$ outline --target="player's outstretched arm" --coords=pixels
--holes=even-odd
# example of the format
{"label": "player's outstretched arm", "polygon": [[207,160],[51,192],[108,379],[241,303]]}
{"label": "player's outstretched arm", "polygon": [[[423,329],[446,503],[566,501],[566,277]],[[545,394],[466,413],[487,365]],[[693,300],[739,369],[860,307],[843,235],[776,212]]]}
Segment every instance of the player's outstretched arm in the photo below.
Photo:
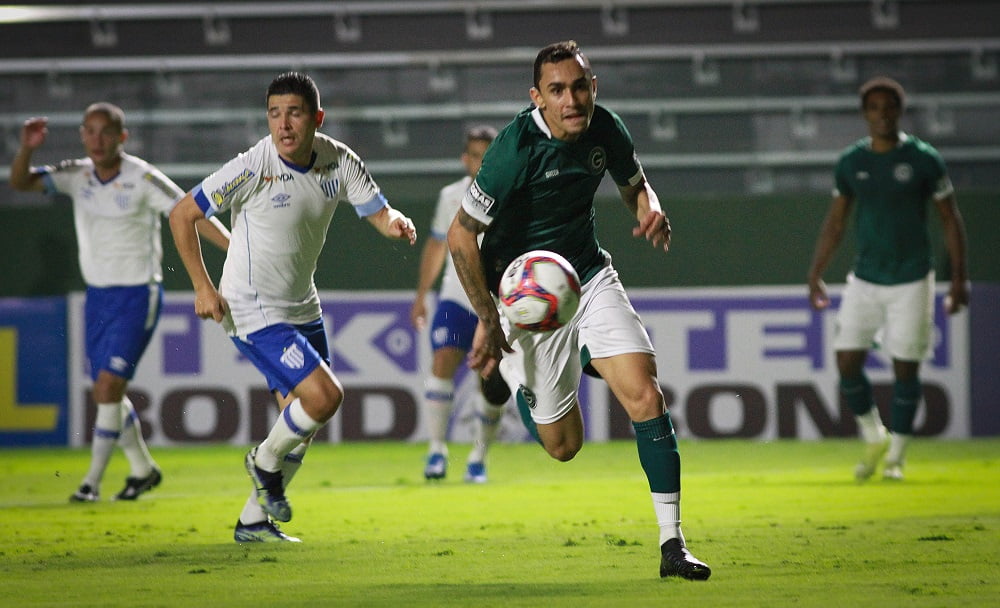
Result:
{"label": "player's outstretched arm", "polygon": [[380,233],[389,238],[409,240],[410,245],[415,244],[417,236],[415,227],[412,220],[399,211],[386,204],[383,208],[366,218]]}

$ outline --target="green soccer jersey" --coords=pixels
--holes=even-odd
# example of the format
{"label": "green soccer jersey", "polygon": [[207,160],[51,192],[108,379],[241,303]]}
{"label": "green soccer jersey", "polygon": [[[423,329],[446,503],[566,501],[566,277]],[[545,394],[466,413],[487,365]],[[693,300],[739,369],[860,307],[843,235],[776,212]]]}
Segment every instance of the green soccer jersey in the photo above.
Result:
{"label": "green soccer jersey", "polygon": [[872,152],[869,137],[861,138],[843,152],[835,168],[835,195],[843,195],[853,199],[856,210],[856,229],[858,249],[853,271],[858,278],[878,284],[891,285],[915,281],[927,275],[933,265],[927,221],[928,203],[950,195],[953,190],[942,159],[932,146],[912,136],[901,134],[900,142],[893,150],[883,153]]}
{"label": "green soccer jersey", "polygon": [[539,111],[531,106],[521,112],[500,132],[487,151],[476,179],[463,200],[463,207],[470,215],[488,226],[481,244],[481,253],[490,290],[496,293],[500,275],[512,259],[527,251],[540,249],[558,252],[571,263],[584,283],[589,280],[611,257],[601,248],[595,234],[594,195],[607,171],[619,186],[638,183],[643,176],[630,135],[618,115],[596,105],[589,129],[575,143],[553,139]]}

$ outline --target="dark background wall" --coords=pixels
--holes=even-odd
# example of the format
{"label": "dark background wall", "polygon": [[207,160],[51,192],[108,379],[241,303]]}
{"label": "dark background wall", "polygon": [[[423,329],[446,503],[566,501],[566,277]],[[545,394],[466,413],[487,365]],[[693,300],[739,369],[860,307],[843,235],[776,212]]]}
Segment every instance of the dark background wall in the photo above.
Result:
{"label": "dark background wall", "polygon": [[[663,202],[671,218],[674,233],[672,250],[666,254],[631,236],[633,221],[621,202],[607,196],[597,202],[599,239],[610,252],[627,286],[647,287],[803,284],[817,232],[829,202],[825,196],[806,194],[757,196],[665,197]],[[71,210],[67,201],[55,201],[51,204],[26,207],[0,207],[0,224],[4,229],[0,274],[0,296],[54,295],[84,288],[78,270]],[[347,207],[336,212],[315,280],[321,289],[411,289],[415,286],[421,243],[413,247],[384,239]],[[1000,202],[994,193],[959,192],[960,207],[968,228],[970,249],[969,262],[972,282],[1000,282],[1000,257],[995,229],[1000,223]],[[391,201],[414,219],[422,238],[426,238],[434,201],[407,199],[405,185],[392,180],[384,187]],[[168,226],[163,225],[164,277],[167,290],[191,289],[174,248]],[[853,238],[847,237],[825,277],[829,283],[841,283],[853,256]],[[932,238],[937,254],[938,280],[948,278],[940,230],[932,210]],[[204,249],[209,270],[221,271],[222,253],[207,245]]]}

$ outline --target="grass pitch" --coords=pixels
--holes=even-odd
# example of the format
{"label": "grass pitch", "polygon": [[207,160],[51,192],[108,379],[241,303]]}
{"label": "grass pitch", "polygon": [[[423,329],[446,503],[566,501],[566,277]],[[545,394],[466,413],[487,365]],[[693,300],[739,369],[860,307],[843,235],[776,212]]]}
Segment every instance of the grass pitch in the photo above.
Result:
{"label": "grass pitch", "polygon": [[237,545],[231,531],[251,487],[242,466],[243,449],[232,446],[152,450],[165,475],[163,485],[133,503],[110,502],[127,473],[123,457],[117,453],[105,478],[101,503],[80,505],[66,501],[88,465],[85,450],[0,449],[0,606],[533,606],[837,606],[997,606],[1000,597],[1000,440],[918,441],[911,447],[906,481],[854,484],[851,473],[861,446],[855,441],[796,442],[682,441],[684,530],[693,553],[713,566],[713,576],[707,583],[658,578],[657,532],[647,487],[632,442],[591,443],[569,464],[550,460],[536,444],[499,444],[490,451],[490,483],[473,487],[460,481],[467,446],[453,445],[449,479],[428,485],[422,478],[423,445],[392,443],[315,445],[289,491],[295,518],[282,529],[303,539],[301,544]]}

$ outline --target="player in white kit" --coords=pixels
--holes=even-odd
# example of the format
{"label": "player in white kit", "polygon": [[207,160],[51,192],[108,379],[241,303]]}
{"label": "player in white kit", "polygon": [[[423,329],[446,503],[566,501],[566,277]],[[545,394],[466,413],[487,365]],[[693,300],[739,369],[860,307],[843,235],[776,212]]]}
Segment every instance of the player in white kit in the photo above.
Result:
{"label": "player in white kit", "polygon": [[[66,194],[72,199],[80,267],[86,287],[85,319],[86,351],[93,383],[92,396],[97,408],[92,444],[90,468],[70,500],[74,502],[93,502],[99,499],[100,485],[115,445],[122,447],[131,468],[124,487],[115,497],[120,500],[133,500],[161,483],[162,473],[148,451],[134,407],[126,393],[128,385],[157,325],[162,301],[162,252],[160,215],[167,215],[184,192],[151,164],[122,150],[128,137],[123,110],[113,104],[100,102],[87,106],[79,132],[87,157],[38,167],[30,167],[32,154],[44,143],[47,135],[47,118],[29,118],[22,127],[20,148],[11,165],[10,185],[16,190]],[[224,250],[228,244],[228,231],[218,222],[200,221],[197,229],[210,241]]]}
{"label": "player in white kit", "polygon": [[[343,387],[331,370],[329,351],[314,274],[334,211],[344,201],[384,236],[416,243],[416,232],[410,219],[391,207],[357,155],[346,145],[318,132],[324,121],[318,89],[310,76],[290,71],[275,78],[267,88],[266,99],[269,135],[207,177],[178,203],[170,218],[174,240],[194,286],[196,314],[221,323],[239,350],[262,372],[282,411],[265,440],[245,455],[245,466],[255,486],[236,524],[233,536],[237,542],[298,541],[280,531],[274,521],[289,522],[292,512],[284,490],[300,466],[313,434],[335,414],[343,399]],[[227,210],[231,212],[232,239],[218,290],[206,272],[194,226],[199,219]]]}
{"label": "player in white kit", "polygon": [[[429,433],[428,454],[423,476],[430,481],[446,477],[449,454],[446,441],[454,405],[456,373],[470,348],[478,319],[461,284],[447,248],[447,232],[467,190],[480,167],[483,155],[496,135],[496,129],[489,126],[477,126],[467,130],[461,159],[467,175],[440,190],[429,234],[422,252],[417,291],[411,310],[411,322],[419,330],[426,324],[426,295],[444,268],[436,308],[429,331],[433,353],[432,367],[425,380],[423,410]],[[487,482],[485,459],[488,448],[495,438],[510,391],[498,373],[480,380],[474,406],[476,417],[474,445],[467,458],[464,480],[471,483]]]}

